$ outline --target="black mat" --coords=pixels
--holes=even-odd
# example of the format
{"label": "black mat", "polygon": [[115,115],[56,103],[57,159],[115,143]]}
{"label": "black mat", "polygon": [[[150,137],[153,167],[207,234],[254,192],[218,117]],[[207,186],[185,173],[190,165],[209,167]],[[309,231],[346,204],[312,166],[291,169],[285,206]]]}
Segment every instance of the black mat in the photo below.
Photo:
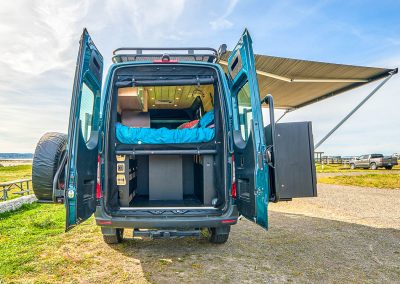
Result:
{"label": "black mat", "polygon": [[183,199],[184,200],[149,200],[149,197],[145,195],[136,195],[130,204],[130,207],[182,207],[201,206],[202,202],[194,195],[185,195]]}

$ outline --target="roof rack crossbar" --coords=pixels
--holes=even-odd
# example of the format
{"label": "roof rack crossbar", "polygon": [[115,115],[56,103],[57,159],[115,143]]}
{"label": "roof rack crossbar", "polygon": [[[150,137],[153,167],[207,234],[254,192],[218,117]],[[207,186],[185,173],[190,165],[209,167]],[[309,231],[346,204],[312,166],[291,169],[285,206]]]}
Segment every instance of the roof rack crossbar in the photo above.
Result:
{"label": "roof rack crossbar", "polygon": [[195,50],[200,51],[209,51],[213,53],[211,54],[218,57],[218,53],[216,49],[207,47],[178,47],[174,48],[170,47],[162,48],[164,47],[157,47],[153,48],[147,47],[120,47],[122,48],[118,48],[113,51],[113,55],[118,55],[116,54],[120,51],[133,51],[137,53],[135,54],[143,54],[143,51],[163,51],[161,50],[170,51],[187,51],[187,54],[184,55],[192,55],[196,54],[194,52]]}
{"label": "roof rack crossbar", "polygon": [[[112,60],[115,63],[131,61],[143,60],[153,60],[161,58],[166,54],[172,58],[183,58],[183,60],[195,61],[199,61],[216,62],[218,58],[218,51],[212,48],[206,47],[192,47],[164,48],[160,47],[152,48],[144,47],[140,48],[132,47],[122,47],[114,50]],[[158,51],[160,53],[154,53]]]}

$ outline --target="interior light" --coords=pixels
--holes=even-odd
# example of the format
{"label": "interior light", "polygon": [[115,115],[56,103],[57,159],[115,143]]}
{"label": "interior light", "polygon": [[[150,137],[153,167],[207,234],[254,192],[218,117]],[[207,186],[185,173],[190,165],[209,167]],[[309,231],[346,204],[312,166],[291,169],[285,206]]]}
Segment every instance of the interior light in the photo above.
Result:
{"label": "interior light", "polygon": [[154,100],[156,98],[152,97],[151,99]]}
{"label": "interior light", "polygon": [[176,100],[179,100],[179,97],[176,97]]}
{"label": "interior light", "polygon": [[149,87],[149,91],[152,91],[154,89],[150,88]]}
{"label": "interior light", "polygon": [[180,91],[183,89],[179,88],[176,90]]}
{"label": "interior light", "polygon": [[153,107],[155,107],[154,103],[152,106]]}
{"label": "interior light", "polygon": [[173,105],[176,107],[177,107],[177,104]]}

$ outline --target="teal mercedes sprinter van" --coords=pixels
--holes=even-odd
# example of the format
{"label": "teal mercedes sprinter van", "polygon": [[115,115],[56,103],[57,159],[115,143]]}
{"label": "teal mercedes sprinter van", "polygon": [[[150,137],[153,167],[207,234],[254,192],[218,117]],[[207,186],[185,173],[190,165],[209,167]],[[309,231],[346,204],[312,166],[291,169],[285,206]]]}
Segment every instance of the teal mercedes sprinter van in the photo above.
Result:
{"label": "teal mercedes sprinter van", "polygon": [[[135,236],[166,237],[199,236],[202,229],[209,230],[210,242],[226,243],[232,225],[236,224],[240,215],[268,229],[268,203],[299,197],[316,196],[316,185],[311,124],[307,122],[275,124],[273,98],[259,93],[252,43],[249,33],[245,30],[235,48],[231,51],[226,68],[218,64],[221,55],[227,52],[224,44],[217,50],[210,48],[119,48],[114,51],[113,61],[103,81],[103,58],[85,28],[80,43],[73,89],[68,134],[46,133],[38,143],[33,160],[33,188],[38,199],[66,203],[66,231],[94,215],[97,225],[101,226],[105,243],[121,243],[124,228],[132,228]],[[264,127],[262,108],[269,111],[268,121]]]}

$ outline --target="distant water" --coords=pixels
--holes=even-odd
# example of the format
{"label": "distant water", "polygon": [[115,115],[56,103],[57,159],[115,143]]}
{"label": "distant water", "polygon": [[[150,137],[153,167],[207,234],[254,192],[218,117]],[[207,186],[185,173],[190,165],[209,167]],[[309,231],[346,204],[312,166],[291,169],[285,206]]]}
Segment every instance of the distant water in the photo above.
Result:
{"label": "distant water", "polygon": [[33,154],[31,153],[0,153],[0,160],[3,159],[22,159],[33,159]]}

